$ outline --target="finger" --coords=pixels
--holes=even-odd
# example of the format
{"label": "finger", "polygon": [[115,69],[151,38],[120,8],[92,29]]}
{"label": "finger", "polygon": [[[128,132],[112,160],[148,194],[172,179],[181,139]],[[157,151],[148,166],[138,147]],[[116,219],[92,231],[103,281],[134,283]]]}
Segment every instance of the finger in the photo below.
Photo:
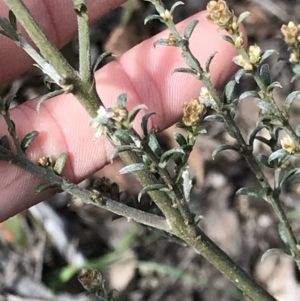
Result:
{"label": "finger", "polygon": [[[49,0],[26,0],[24,3],[53,43],[59,48],[63,47],[67,43],[77,34],[77,26],[76,15],[73,10],[72,1],[66,0],[55,1]],[[23,73],[32,66],[32,60],[27,54],[12,41],[6,37],[0,34],[0,85],[9,81],[15,77]],[[99,1],[89,0],[88,3],[89,18],[91,23],[95,21],[108,12],[127,1],[125,0],[105,0]],[[8,13],[8,8],[4,1],[5,0],[0,0],[0,8],[1,16],[7,17]]]}
{"label": "finger", "polygon": [[[124,92],[128,94],[129,108],[141,103],[146,104],[150,111],[154,111],[158,113],[153,119],[152,126],[160,130],[164,129],[176,121],[181,115],[182,103],[198,96],[202,84],[190,75],[182,73],[171,74],[174,68],[185,66],[178,48],[172,47],[152,47],[153,42],[160,38],[168,36],[168,33],[164,32],[157,36],[137,46],[114,62],[106,66],[96,74],[97,89],[104,103],[109,107],[114,106],[118,95]],[[64,175],[73,181],[77,182],[87,177],[102,167],[107,163],[111,148],[105,138],[101,138],[97,141],[93,142],[93,130],[89,125],[90,117],[72,95],[64,95],[47,101],[43,106],[39,115],[35,109],[37,100],[27,102],[12,111],[12,115],[21,137],[31,130],[38,130],[40,134],[29,151],[29,157],[34,161],[43,156],[55,156],[64,151],[68,152],[69,156]],[[202,12],[179,24],[178,29],[182,32],[190,20],[197,18],[199,23],[194,32],[190,43],[190,47],[202,65],[210,54],[216,50],[220,52],[213,61],[211,67],[211,79],[218,88],[228,79],[235,70],[232,63],[232,57],[237,54],[232,45],[218,38],[223,33],[218,31],[216,27],[207,22],[206,13]],[[36,196],[33,191],[38,181],[21,170],[6,163],[1,163],[0,168],[1,174],[5,174],[5,179],[0,182],[0,197],[2,209],[0,213],[0,221],[42,200],[46,195]],[[0,124],[0,130],[4,126]]]}

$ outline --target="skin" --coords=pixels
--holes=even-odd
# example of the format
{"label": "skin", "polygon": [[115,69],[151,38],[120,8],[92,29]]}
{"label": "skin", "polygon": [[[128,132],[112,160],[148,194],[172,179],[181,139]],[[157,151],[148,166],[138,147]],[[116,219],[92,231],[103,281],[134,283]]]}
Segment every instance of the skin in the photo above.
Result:
{"label": "skin", "polygon": [[[97,90],[105,106],[111,107],[115,105],[117,96],[126,91],[130,108],[140,103],[145,103],[150,111],[156,111],[157,115],[151,119],[151,126],[160,131],[165,129],[180,119],[182,112],[182,104],[199,95],[202,83],[187,74],[178,73],[171,75],[173,68],[185,66],[178,48],[172,47],[153,47],[153,42],[159,38],[168,36],[168,32],[164,32],[140,44],[100,70],[96,74],[96,82]],[[71,94],[56,97],[44,103],[40,113],[36,112],[37,99],[26,102],[11,111],[11,117],[15,121],[19,137],[23,137],[28,131],[37,130],[40,134],[28,151],[28,157],[35,162],[42,156],[56,156],[63,151],[69,154],[68,161],[64,171],[64,176],[76,183],[91,175],[106,165],[112,148],[105,137],[93,142],[94,129],[89,125],[91,118]],[[236,70],[231,60],[237,53],[233,46],[219,38],[222,32],[218,31],[216,26],[209,24],[206,19],[207,12],[201,12],[180,23],[179,28],[181,33],[191,19],[198,19],[199,23],[192,36],[190,47],[203,66],[207,57],[216,50],[220,52],[212,62],[211,76],[215,86],[220,88]],[[0,182],[0,221],[4,220],[50,196],[54,192],[46,192],[35,196],[34,189],[39,182],[37,178],[22,170],[5,162],[0,162],[0,173],[3,177]],[[54,1],[50,0],[27,0],[25,3],[50,38],[58,47],[62,47],[76,35],[76,18],[69,0]],[[26,71],[32,66],[32,62],[23,51],[7,38],[0,35],[0,85],[4,84]],[[106,13],[125,2],[121,0],[110,0],[94,1],[90,0],[88,5],[91,22],[97,20]],[[0,116],[0,136],[7,134],[5,122]],[[0,14],[6,16],[8,9],[3,0],[0,0]]]}

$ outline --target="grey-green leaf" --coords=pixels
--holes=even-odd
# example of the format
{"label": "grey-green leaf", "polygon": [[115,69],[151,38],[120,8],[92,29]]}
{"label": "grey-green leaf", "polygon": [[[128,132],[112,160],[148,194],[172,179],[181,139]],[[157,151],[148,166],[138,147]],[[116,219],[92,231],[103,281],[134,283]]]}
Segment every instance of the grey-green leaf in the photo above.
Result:
{"label": "grey-green leaf", "polygon": [[251,15],[251,13],[247,11],[242,13],[241,13],[238,18],[237,21],[237,23],[238,25],[243,22],[243,20],[247,18],[247,17]]}
{"label": "grey-green leaf", "polygon": [[252,133],[251,134],[249,140],[249,145],[253,146],[254,138],[255,140],[256,136],[258,133],[259,132],[264,128],[266,128],[266,125],[262,125],[257,127],[256,127]]}
{"label": "grey-green leaf", "polygon": [[251,90],[252,91],[247,91],[241,94],[239,98],[239,101],[243,100],[250,97],[256,98],[260,98],[260,97],[257,91]]}
{"label": "grey-green leaf", "polygon": [[146,17],[144,21],[144,25],[146,25],[149,21],[154,20],[158,20],[162,21],[162,20],[161,16],[157,15],[150,15]]}
{"label": "grey-green leaf", "polygon": [[62,172],[65,166],[67,159],[68,156],[67,153],[63,152],[65,153],[61,153],[57,158],[53,167],[54,172],[60,175]]}
{"label": "grey-green leaf", "polygon": [[[272,162],[270,162],[268,161],[269,157],[265,155],[261,154],[258,154],[257,156],[257,160],[261,163],[265,165],[265,166],[270,168],[274,168],[275,164]],[[260,140],[261,139],[257,139],[260,137],[256,137],[256,139]],[[261,138],[263,138],[262,136]]]}
{"label": "grey-green leaf", "polygon": [[138,201],[140,202],[141,199],[144,194],[149,192],[152,191],[165,189],[166,190],[168,189],[165,185],[161,184],[155,184],[147,186],[140,191],[138,195]]}
{"label": "grey-green leaf", "polygon": [[246,70],[245,69],[241,69],[237,71],[235,75],[235,80],[239,85],[241,77],[245,74],[246,74]]}
{"label": "grey-green leaf", "polygon": [[168,39],[163,38],[161,39],[160,39],[154,42],[153,45],[155,48],[157,45],[164,46],[168,46],[169,44]]}
{"label": "grey-green leaf", "polygon": [[186,68],[183,67],[179,68],[174,69],[172,73],[178,72],[179,73],[185,73],[190,74],[198,78],[199,78],[199,74],[194,70],[190,68]]}
{"label": "grey-green leaf", "polygon": [[116,155],[123,152],[130,151],[137,152],[141,150],[134,145],[121,145],[123,146],[116,147],[112,152],[110,155],[110,161],[112,162]]}
{"label": "grey-green leaf", "polygon": [[154,133],[153,132],[152,130],[149,134],[149,141],[148,143],[151,149],[159,159],[160,155],[161,157],[162,151],[160,145]]}
{"label": "grey-green leaf", "polygon": [[269,157],[268,162],[270,163],[276,160],[278,161],[279,167],[281,165],[291,157],[291,154],[287,151],[284,149],[280,149],[272,153]]}
{"label": "grey-green leaf", "polygon": [[136,117],[137,115],[140,111],[140,110],[145,109],[147,109],[147,106],[143,104],[141,104],[137,106],[132,109],[128,116],[128,119],[130,123],[132,123]]}
{"label": "grey-green leaf", "polygon": [[10,143],[8,137],[5,135],[1,137],[0,140],[0,145],[4,147],[5,149],[10,150],[11,150]]}
{"label": "grey-green leaf", "polygon": [[278,54],[279,53],[275,50],[269,49],[271,50],[267,50],[264,52],[263,53],[261,56],[260,62],[262,62],[270,56],[274,54]]}
{"label": "grey-green leaf", "polygon": [[9,21],[14,30],[17,31],[17,22],[15,14],[10,10],[9,11]]}
{"label": "grey-green leaf", "polygon": [[58,90],[52,91],[46,94],[40,98],[37,104],[36,108],[37,112],[40,112],[41,106],[45,101],[56,96],[60,95],[64,93],[64,90],[60,89],[62,90]]}
{"label": "grey-green leaf", "polygon": [[289,116],[292,104],[293,104],[294,100],[300,98],[300,91],[295,91],[291,93],[287,96],[284,104],[285,110],[288,116]]}
{"label": "grey-green leaf", "polygon": [[267,201],[268,201],[268,198],[271,192],[271,188],[266,188],[268,187],[263,188],[251,187],[243,187],[245,188],[241,188],[235,193],[238,195],[245,195],[258,198],[261,198]]}
{"label": "grey-green leaf", "polygon": [[168,160],[173,154],[183,154],[185,153],[183,149],[179,147],[175,147],[175,148],[169,150],[163,153],[160,159],[160,162],[164,162]]}
{"label": "grey-green leaf", "polygon": [[295,168],[291,169],[285,172],[282,177],[280,181],[279,185],[281,188],[283,184],[291,177],[296,174],[299,174],[300,173],[300,169],[298,168]]}
{"label": "grey-green leaf", "polygon": [[154,112],[150,112],[146,114],[142,117],[142,119],[141,126],[145,137],[148,136],[148,121],[151,116],[157,114]]}
{"label": "grey-green leaf", "polygon": [[123,107],[126,108],[127,106],[127,93],[123,93],[119,95],[117,99],[117,104],[119,107]]}
{"label": "grey-green leaf", "polygon": [[172,6],[170,10],[170,13],[173,14],[173,13],[177,6],[178,7],[180,5],[184,5],[184,2],[180,1],[176,1],[178,2],[175,2]]}
{"label": "grey-green leaf", "polygon": [[225,35],[221,35],[221,38],[226,41],[233,45],[235,44],[233,40],[230,36]]}
{"label": "grey-green leaf", "polygon": [[213,59],[218,52],[219,51],[214,51],[216,52],[211,53],[207,59],[206,61],[205,68],[206,72],[209,73],[210,71],[210,66]]}
{"label": "grey-green leaf", "polygon": [[100,63],[105,59],[111,57],[115,57],[115,56],[112,52],[108,51],[105,52],[98,56],[96,60],[94,62],[92,66],[93,73],[95,73]]}
{"label": "grey-green leaf", "polygon": [[175,139],[180,146],[187,145],[187,141],[185,137],[180,133],[175,132],[174,134],[173,132],[173,135]]}
{"label": "grey-green leaf", "polygon": [[27,149],[38,135],[40,133],[37,131],[32,131],[25,135],[26,136],[22,139],[21,144],[21,149],[22,149],[24,153]]}
{"label": "grey-green leaf", "polygon": [[280,82],[276,81],[274,82],[272,82],[267,88],[267,92],[271,92],[273,89],[277,87],[278,88],[282,88],[282,84],[281,86]]}
{"label": "grey-green leaf", "polygon": [[211,121],[209,122],[214,121],[224,123],[224,118],[220,115],[208,115],[210,116],[206,116],[204,119],[204,121]]}
{"label": "grey-green leaf", "polygon": [[273,104],[268,101],[270,100],[263,99],[259,99],[258,101],[257,99],[257,104],[259,108],[265,112],[270,114],[270,113],[272,114],[274,110],[274,106]]}
{"label": "grey-green leaf", "polygon": [[300,137],[300,125],[297,126],[295,131],[297,136]]}
{"label": "grey-green leaf", "polygon": [[185,30],[184,35],[185,39],[189,40],[189,39],[191,36],[195,28],[199,21],[197,20],[192,20],[188,25]]}
{"label": "grey-green leaf", "polygon": [[233,150],[239,152],[239,148],[235,146],[226,144],[223,144],[219,146],[213,151],[212,155],[212,159],[214,160],[216,155],[221,152],[227,150]]}
{"label": "grey-green leaf", "polygon": [[262,255],[261,259],[261,263],[263,263],[263,262],[268,256],[273,255],[283,254],[288,255],[283,249],[277,248],[271,248],[273,249],[269,249]]}
{"label": "grey-green leaf", "polygon": [[145,170],[148,168],[142,163],[134,163],[136,164],[132,164],[124,167],[118,172],[122,175],[122,174],[126,174],[135,172]]}
{"label": "grey-green leaf", "polygon": [[279,223],[278,226],[278,232],[281,239],[287,246],[289,246],[289,242],[288,235],[285,229],[283,224],[281,223]]}
{"label": "grey-green leaf", "polygon": [[230,102],[231,100],[232,102],[233,97],[233,93],[236,85],[236,81],[234,80],[230,80],[232,81],[229,81],[225,87],[225,91],[224,94],[225,92],[226,103]]}
{"label": "grey-green leaf", "polygon": [[263,64],[260,68],[259,73],[260,71],[260,76],[265,85],[268,86],[271,84],[271,77],[270,73],[269,66],[268,64]]}

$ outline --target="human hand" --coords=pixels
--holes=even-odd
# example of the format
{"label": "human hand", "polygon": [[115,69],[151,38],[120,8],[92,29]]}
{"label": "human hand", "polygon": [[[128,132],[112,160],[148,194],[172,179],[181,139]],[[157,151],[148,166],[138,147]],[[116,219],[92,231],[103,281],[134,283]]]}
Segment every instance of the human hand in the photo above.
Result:
{"label": "human hand", "polygon": [[[173,69],[184,66],[179,49],[174,47],[153,46],[153,42],[162,37],[167,37],[168,33],[164,32],[140,44],[100,70],[95,75],[97,90],[103,103],[108,107],[114,107],[118,95],[125,92],[128,96],[129,109],[140,103],[145,103],[149,110],[158,113],[151,120],[151,126],[158,130],[162,130],[179,120],[182,110],[182,104],[199,95],[202,84],[190,75],[182,73],[176,73],[171,76]],[[68,152],[68,159],[63,175],[71,181],[78,183],[106,165],[112,148],[105,136],[94,142],[93,138],[94,130],[89,124],[92,119],[72,94],[68,94],[53,98],[43,104],[40,113],[36,112],[37,99],[26,102],[11,111],[11,117],[15,123],[19,137],[23,137],[27,133],[35,129],[40,133],[27,153],[29,159],[36,163],[38,158],[45,156],[56,156],[62,152]],[[217,31],[217,27],[207,22],[205,12],[201,12],[178,24],[181,33],[191,19],[198,19],[199,23],[195,29],[190,42],[190,46],[192,51],[203,65],[210,54],[215,51],[220,52],[214,59],[211,66],[211,78],[216,87],[221,87],[232,74],[236,70],[232,62],[232,57],[237,54],[234,47],[220,38],[221,32]],[[5,162],[0,162],[0,173],[2,177],[0,184],[0,222],[21,211],[51,196],[54,192],[48,191],[35,196],[34,188],[41,181],[27,172]],[[65,45],[76,33],[76,16],[73,10],[71,2],[66,0],[56,1],[29,1],[24,1],[38,22],[43,28],[50,39],[59,47]],[[33,64],[26,54],[11,41],[0,35],[0,85],[12,79],[27,70]],[[112,0],[92,1],[88,1],[89,15],[91,22],[96,20],[109,11],[122,4],[126,0]],[[8,9],[2,0],[0,0],[0,9],[1,15],[7,16]],[[0,137],[7,133],[4,120],[0,119]]]}

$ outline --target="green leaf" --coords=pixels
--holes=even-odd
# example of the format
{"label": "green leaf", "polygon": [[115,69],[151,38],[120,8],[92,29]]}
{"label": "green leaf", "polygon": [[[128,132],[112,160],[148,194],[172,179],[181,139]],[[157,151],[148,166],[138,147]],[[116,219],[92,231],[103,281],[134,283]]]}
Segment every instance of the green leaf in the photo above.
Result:
{"label": "green leaf", "polygon": [[51,189],[59,188],[59,185],[54,184],[50,183],[43,183],[38,185],[37,185],[35,189],[35,193],[38,194],[46,190]]}
{"label": "green leaf", "polygon": [[239,85],[241,77],[245,74],[246,74],[247,71],[245,69],[241,69],[237,71],[235,75],[235,80]]}
{"label": "green leaf", "polygon": [[233,150],[239,152],[239,148],[235,146],[226,144],[223,144],[219,146],[213,151],[212,155],[212,159],[214,160],[216,155],[221,152],[227,150]]}
{"label": "green leaf", "polygon": [[120,108],[121,107],[127,108],[127,93],[123,93],[119,95],[117,99],[117,104]]}
{"label": "green leaf", "polygon": [[144,194],[149,192],[150,191],[160,190],[164,189],[165,191],[168,190],[170,190],[163,184],[152,184],[154,185],[150,185],[144,188],[139,192],[138,197],[138,199],[139,203],[141,199]]}
{"label": "green leaf", "polygon": [[119,129],[114,132],[114,136],[120,140],[121,141],[128,145],[134,143],[133,139],[130,136],[128,132],[128,131],[129,130]]}
{"label": "green leaf", "polygon": [[199,135],[206,134],[207,132],[206,128],[203,126],[198,126],[193,132],[194,135]]}
{"label": "green leaf", "polygon": [[276,255],[281,254],[290,255],[286,253],[283,249],[277,248],[271,248],[273,249],[269,249],[262,255],[261,259],[261,263],[263,263],[266,258],[271,255]]}
{"label": "green leaf", "polygon": [[278,54],[279,53],[275,50],[269,49],[271,50],[267,50],[264,52],[263,53],[261,56],[260,62],[262,62],[270,56],[274,54]]}
{"label": "green leaf", "polygon": [[235,45],[234,41],[233,40],[230,36],[225,35],[221,35],[221,38],[226,41],[233,45]]}
{"label": "green leaf", "polygon": [[205,68],[206,72],[209,73],[210,71],[210,66],[212,61],[216,54],[218,54],[218,51],[214,51],[216,52],[211,53],[209,56],[206,61]]}
{"label": "green leaf", "polygon": [[16,31],[7,19],[1,16],[0,17],[0,25],[3,29],[4,30],[0,33],[6,36],[15,41],[19,41],[19,39],[18,35]]}
{"label": "green leaf", "polygon": [[145,170],[147,170],[147,166],[146,166],[142,163],[134,163],[136,164],[132,164],[124,167],[119,171],[119,175],[120,173],[121,175],[135,172]]}
{"label": "green leaf", "polygon": [[130,151],[137,152],[142,151],[134,145],[121,145],[123,146],[116,147],[112,152],[110,155],[110,161],[112,162],[116,155],[123,152]]}
{"label": "green leaf", "polygon": [[281,82],[276,81],[272,83],[267,87],[267,92],[271,92],[273,89],[277,87],[278,88],[283,88],[281,84],[279,83]]}
{"label": "green leaf", "polygon": [[269,197],[271,192],[272,192],[271,188],[266,187],[262,188],[252,187],[243,187],[245,188],[241,188],[235,193],[238,195],[245,195],[249,196],[263,199],[267,201]]}
{"label": "green leaf", "polygon": [[295,168],[291,169],[285,172],[282,177],[280,181],[279,186],[282,187],[282,186],[288,179],[294,175],[295,175],[300,173],[300,169],[298,168]]}
{"label": "green leaf", "polygon": [[278,226],[278,232],[281,239],[288,247],[289,245],[288,232],[287,234],[283,224],[281,223],[279,223]]}
{"label": "green leaf", "polygon": [[5,135],[1,137],[0,140],[0,145],[6,149],[9,150],[11,150],[10,143],[8,137]]}
{"label": "green leaf", "polygon": [[64,168],[68,157],[67,153],[63,152],[65,153],[62,153],[58,156],[56,160],[53,168],[54,172],[60,175],[62,172]]}
{"label": "green leaf", "polygon": [[225,87],[225,92],[224,90],[225,96],[225,102],[227,103],[231,101],[232,101],[233,97],[233,93],[236,85],[236,81],[234,80],[230,80],[232,81],[229,81]]}
{"label": "green leaf", "polygon": [[[269,168],[274,168],[275,166],[276,165],[272,162],[270,162],[268,161],[269,157],[265,155],[261,154],[258,154],[257,156],[257,160],[264,165]],[[258,139],[259,140],[257,136],[256,139]]]}
{"label": "green leaf", "polygon": [[220,115],[208,115],[210,116],[206,116],[204,119],[204,121],[211,121],[209,122],[214,121],[224,123],[224,118]]}
{"label": "green leaf", "polygon": [[269,66],[268,64],[263,64],[260,68],[259,72],[262,80],[266,86],[269,86],[271,83],[271,77],[270,73]]}
{"label": "green leaf", "polygon": [[251,90],[253,91],[247,91],[241,94],[239,98],[239,101],[243,100],[250,97],[253,98],[251,97],[256,98],[260,98],[260,97],[257,91]]}
{"label": "green leaf", "polygon": [[291,93],[287,96],[284,104],[285,110],[287,114],[288,117],[290,114],[291,107],[295,99],[296,99],[300,98],[300,91],[295,91]]}
{"label": "green leaf", "polygon": [[154,20],[160,20],[162,23],[162,19],[160,15],[157,15],[153,14],[155,15],[150,15],[146,17],[144,21],[144,25],[146,25],[149,21]]}
{"label": "green leaf", "polygon": [[159,143],[154,133],[153,132],[152,130],[149,135],[149,143],[148,141],[149,146],[151,149],[155,154],[158,158],[162,155],[162,151]]}
{"label": "green leaf", "polygon": [[141,127],[143,131],[145,137],[149,136],[148,135],[148,121],[151,116],[157,114],[154,112],[150,112],[146,114],[142,117]]}
{"label": "green leaf", "polygon": [[26,136],[22,139],[21,144],[21,149],[22,149],[24,153],[27,149],[38,135],[40,133],[37,131],[32,131],[25,135]]}
{"label": "green leaf", "polygon": [[237,20],[237,24],[240,25],[247,17],[251,15],[251,13],[247,11],[242,13],[241,13],[238,18]]}
{"label": "green leaf", "polygon": [[[198,20],[192,20],[188,25],[185,30],[184,34],[184,38],[188,40],[189,40],[196,26],[199,22]],[[184,3],[182,2],[181,2],[182,4]],[[176,4],[175,2],[174,6]]]}
{"label": "green leaf", "polygon": [[268,162],[270,163],[276,160],[278,165],[280,166],[291,157],[291,154],[287,151],[284,149],[280,149],[272,153],[269,157]]}
{"label": "green leaf", "polygon": [[60,95],[64,93],[64,91],[65,90],[62,89],[58,90],[52,91],[46,94],[40,98],[37,104],[36,108],[37,112],[40,112],[41,106],[44,102],[45,101],[56,96]]}
{"label": "green leaf", "polygon": [[257,127],[256,127],[252,133],[251,134],[249,138],[249,145],[253,146],[254,138],[255,140],[256,136],[262,129],[268,127],[265,125],[261,125]]}
{"label": "green leaf", "polygon": [[297,136],[300,137],[300,125],[298,125],[295,131]]}
{"label": "green leaf", "polygon": [[115,57],[115,56],[112,52],[108,51],[107,51],[103,53],[97,57],[97,58],[92,65],[92,69],[93,73],[95,73],[98,67],[103,61],[105,59],[111,57]]}
{"label": "green leaf", "polygon": [[174,69],[172,73],[178,72],[181,73],[185,73],[190,74],[198,78],[199,78],[199,74],[194,70],[190,68],[188,68],[180,67],[182,68],[178,68]]}
{"label": "green leaf", "polygon": [[272,114],[274,110],[274,106],[269,100],[263,99],[259,99],[258,101],[257,99],[257,104],[259,108],[265,112],[270,114],[270,113]]}
{"label": "green leaf", "polygon": [[180,1],[176,1],[178,2],[175,2],[172,6],[170,10],[170,12],[173,16],[173,13],[177,6],[178,7],[180,5],[184,5],[184,2]]}
{"label": "green leaf", "polygon": [[178,144],[181,146],[187,145],[187,141],[185,137],[180,133],[175,132],[174,134],[173,132],[173,135]]}
{"label": "green leaf", "polygon": [[183,154],[183,155],[185,154],[184,150],[180,147],[176,147],[174,148],[169,150],[163,153],[160,159],[160,162],[165,162],[174,154]]}
{"label": "green leaf", "polygon": [[15,14],[10,10],[9,11],[9,21],[14,30],[17,31],[17,22]]}
{"label": "green leaf", "polygon": [[162,38],[158,40],[153,43],[153,46],[156,47],[157,45],[164,46],[169,46],[169,44],[168,39]]}
{"label": "green leaf", "polygon": [[130,112],[128,116],[128,119],[130,123],[132,123],[136,117],[137,115],[140,111],[140,110],[145,109],[147,109],[147,106],[143,104],[141,104],[139,105],[134,107]]}
{"label": "green leaf", "polygon": [[187,64],[187,65],[193,69],[198,71],[198,70],[200,71],[202,69],[199,62],[191,53],[187,52],[182,52],[182,54],[181,54],[184,60]]}
{"label": "green leaf", "polygon": [[277,116],[270,114],[264,114],[259,117],[258,121],[265,124],[270,124],[280,126],[282,126],[282,123],[278,116]]}

